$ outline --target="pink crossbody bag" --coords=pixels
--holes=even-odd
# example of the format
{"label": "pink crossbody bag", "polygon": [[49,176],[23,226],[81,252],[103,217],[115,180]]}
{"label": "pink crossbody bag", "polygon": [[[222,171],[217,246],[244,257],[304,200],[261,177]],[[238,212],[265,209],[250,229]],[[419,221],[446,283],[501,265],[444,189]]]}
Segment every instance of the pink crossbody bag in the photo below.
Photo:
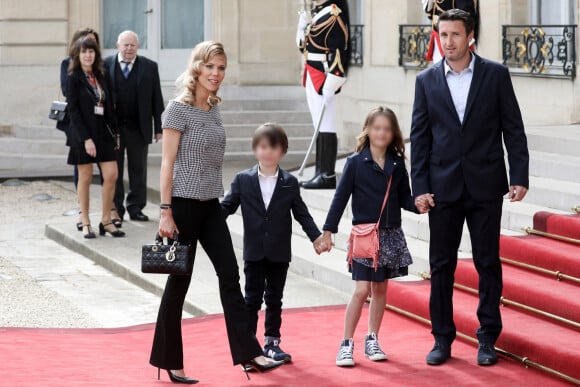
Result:
{"label": "pink crossbody bag", "polygon": [[351,265],[353,257],[360,258],[373,258],[373,266],[376,272],[378,267],[379,245],[379,227],[381,218],[387,202],[391,186],[392,176],[389,179],[385,196],[382,205],[380,214],[377,222],[353,225],[348,242],[348,261]]}

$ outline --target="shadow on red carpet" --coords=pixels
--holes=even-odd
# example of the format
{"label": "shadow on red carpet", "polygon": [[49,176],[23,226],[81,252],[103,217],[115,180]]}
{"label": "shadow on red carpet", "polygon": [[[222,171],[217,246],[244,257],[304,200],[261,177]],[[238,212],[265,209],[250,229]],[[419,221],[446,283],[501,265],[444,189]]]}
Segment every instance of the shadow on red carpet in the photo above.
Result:
{"label": "shadow on red carpet", "polygon": [[[335,366],[334,361],[343,326],[344,306],[332,307],[291,309],[284,312],[283,337],[283,348],[293,355],[294,362],[268,374],[252,374],[249,382],[240,368],[232,366],[222,314],[184,320],[185,365],[189,375],[200,379],[200,385],[224,386],[342,386],[362,384],[373,386],[558,386],[566,384],[532,369],[527,369],[513,360],[502,358],[497,366],[485,368],[476,366],[476,347],[457,340],[453,347],[453,358],[444,366],[428,367],[423,359],[433,343],[428,327],[391,312],[386,312],[380,334],[381,342],[389,357],[388,362],[374,363],[363,357],[363,339],[366,329],[366,307],[355,339],[355,358],[357,366],[351,369],[342,369]],[[0,386],[170,386],[166,373],[157,382],[157,370],[147,364],[153,332],[153,324],[117,329],[46,329],[0,328]]]}

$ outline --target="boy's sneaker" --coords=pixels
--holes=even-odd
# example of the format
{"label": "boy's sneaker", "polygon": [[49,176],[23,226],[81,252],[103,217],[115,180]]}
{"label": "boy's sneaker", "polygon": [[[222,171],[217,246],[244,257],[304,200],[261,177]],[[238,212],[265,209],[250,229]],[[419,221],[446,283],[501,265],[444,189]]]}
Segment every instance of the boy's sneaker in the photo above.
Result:
{"label": "boy's sneaker", "polygon": [[352,339],[344,340],[341,343],[338,354],[336,360],[336,365],[342,367],[351,367],[355,365],[353,356],[354,348],[354,343]]}
{"label": "boy's sneaker", "polygon": [[375,333],[370,333],[372,334],[367,335],[365,339],[365,356],[369,358],[370,360],[375,361],[382,361],[387,360],[387,356],[381,349],[378,342],[378,339]]}
{"label": "boy's sneaker", "polygon": [[282,361],[285,363],[290,363],[292,358],[290,354],[283,351],[279,346],[280,340],[279,338],[275,338],[267,337],[266,339],[266,343],[263,350],[264,356],[268,357],[276,361]]}

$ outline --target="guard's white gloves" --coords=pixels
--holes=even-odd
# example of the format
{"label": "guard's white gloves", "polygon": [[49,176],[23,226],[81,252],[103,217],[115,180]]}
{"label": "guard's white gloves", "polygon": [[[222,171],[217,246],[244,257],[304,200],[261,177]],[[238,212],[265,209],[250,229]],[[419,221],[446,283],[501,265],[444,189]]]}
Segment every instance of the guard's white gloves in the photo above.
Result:
{"label": "guard's white gloves", "polygon": [[302,47],[304,42],[306,33],[306,29],[310,23],[311,23],[312,19],[311,15],[307,12],[301,12],[299,18],[297,28],[296,39],[296,43],[298,47]]}

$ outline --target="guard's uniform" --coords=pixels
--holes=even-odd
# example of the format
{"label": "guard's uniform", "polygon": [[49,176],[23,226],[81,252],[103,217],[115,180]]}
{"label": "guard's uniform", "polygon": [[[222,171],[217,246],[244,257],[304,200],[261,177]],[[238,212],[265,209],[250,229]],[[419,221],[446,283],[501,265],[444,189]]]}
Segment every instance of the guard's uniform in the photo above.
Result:
{"label": "guard's uniform", "polygon": [[[314,178],[301,184],[305,188],[336,188],[335,167],[337,151],[337,143],[335,117],[336,113],[336,95],[345,82],[350,58],[349,19],[347,1],[336,0],[323,2],[312,9],[311,15],[301,15],[298,25],[297,38],[297,44],[305,59],[303,82],[306,92],[307,100],[314,127],[320,126],[316,150],[316,172]],[[324,113],[320,122],[323,106]]]}
{"label": "guard's uniform", "polygon": [[442,59],[444,54],[437,28],[438,18],[441,13],[451,9],[461,9],[471,14],[475,21],[474,40],[470,47],[473,52],[475,49],[475,44],[478,38],[479,26],[479,13],[478,0],[422,0],[424,10],[431,21],[433,27],[428,46],[428,50],[426,54],[426,59],[435,63]]}

